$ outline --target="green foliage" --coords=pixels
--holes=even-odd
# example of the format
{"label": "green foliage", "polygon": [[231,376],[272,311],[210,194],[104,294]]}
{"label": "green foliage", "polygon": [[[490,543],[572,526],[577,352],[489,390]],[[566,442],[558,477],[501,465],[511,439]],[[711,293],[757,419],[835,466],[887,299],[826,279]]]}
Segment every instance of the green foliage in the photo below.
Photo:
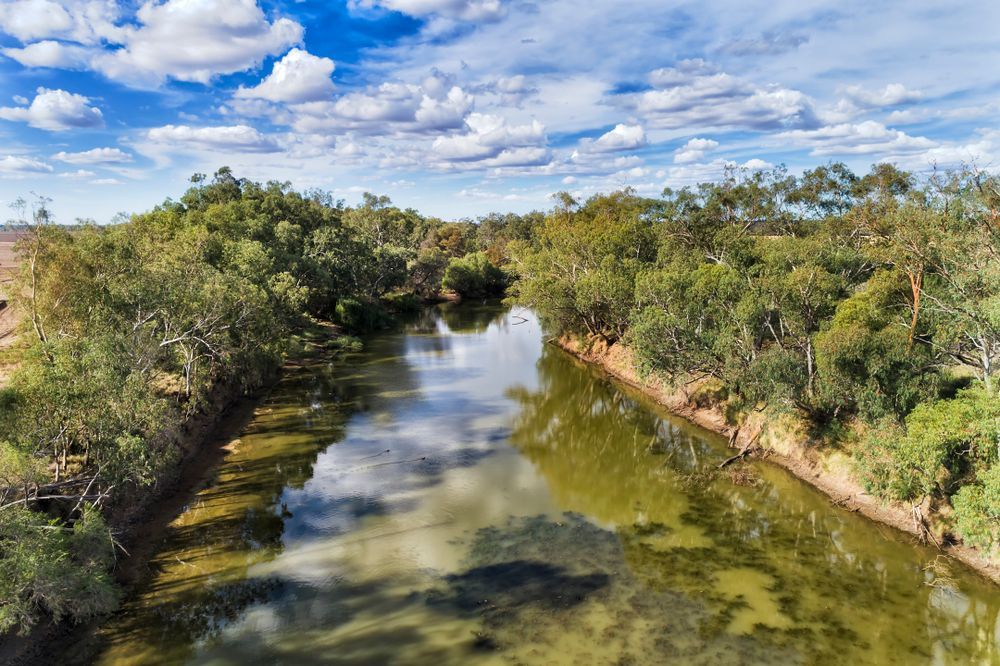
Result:
{"label": "green foliage", "polygon": [[20,507],[12,507],[0,511],[0,600],[0,631],[15,629],[25,631],[32,626],[43,611],[58,620],[67,616],[79,621],[113,610],[118,605],[119,595],[108,573],[114,558],[113,545],[106,525],[97,510],[87,507],[72,528],[65,527],[37,512]]}
{"label": "green foliage", "polygon": [[903,425],[888,421],[875,428],[866,438],[857,452],[857,459],[867,487],[880,495],[896,499],[913,501],[934,493],[950,493],[962,478],[972,470],[993,464],[997,459],[997,444],[1000,439],[1000,402],[994,394],[980,387],[960,391],[955,398],[921,403],[907,416]]}
{"label": "green foliage", "polygon": [[508,280],[503,271],[492,263],[484,252],[476,252],[460,258],[454,258],[447,264],[442,281],[442,286],[467,298],[485,298],[502,296],[506,288]]}
{"label": "green foliage", "polygon": [[384,328],[390,321],[389,316],[379,304],[353,298],[344,298],[339,301],[335,309],[334,320],[347,330],[359,332],[366,332]]}
{"label": "green foliage", "polygon": [[957,529],[964,539],[975,545],[991,548],[1000,543],[1000,464],[995,464],[979,476],[978,480],[961,488],[953,498]]}
{"label": "green foliage", "polygon": [[595,196],[579,208],[568,196],[564,205],[551,213],[537,232],[536,243],[515,245],[514,267],[520,278],[513,287],[518,300],[536,308],[544,318],[562,331],[577,331],[615,341],[624,335],[635,298],[635,282],[639,273],[650,266],[656,255],[656,243],[651,212],[655,202],[638,197],[629,191],[605,196]]}
{"label": "green foliage", "polygon": [[[200,176],[183,197],[109,227],[85,225],[72,231],[47,224],[43,206],[35,213],[37,223],[20,247],[29,260],[15,289],[31,342],[7,388],[0,393],[0,421],[6,441],[0,447],[0,560],[7,586],[0,595],[1,628],[30,625],[41,612],[81,619],[110,608],[114,599],[106,569],[109,559],[89,556],[102,516],[67,497],[53,518],[36,497],[45,486],[72,493],[84,487],[105,506],[114,506],[117,491],[151,485],[180,455],[163,433],[198,411],[214,407],[214,393],[221,384],[252,388],[276,368],[296,331],[312,317],[334,318],[351,332],[383,327],[389,319],[381,298],[394,293],[389,307],[412,308],[415,300],[396,293],[410,278],[407,265],[422,240],[432,236],[449,252],[462,252],[475,241],[472,225],[444,225],[393,207],[387,199],[367,196],[364,205],[351,210],[324,194],[296,192],[284,183],[261,184],[239,179],[224,167],[210,182]],[[354,338],[345,338],[341,348],[355,349]]]}
{"label": "green foliage", "polygon": [[[853,452],[867,486],[879,496],[916,502],[928,495],[955,499],[960,527],[972,539],[993,535],[995,515],[986,510],[996,449],[1000,399],[995,375],[1000,352],[1000,179],[972,169],[933,177],[922,183],[891,165],[880,164],[860,178],[842,164],[829,164],[792,178],[782,169],[752,172],[731,169],[722,181],[665,193],[661,200],[641,199],[628,192],[593,198],[581,206],[567,194],[528,239],[508,243],[518,276],[513,295],[535,309],[556,334],[570,333],[628,343],[640,371],[676,381],[708,380],[723,391],[731,409],[795,410],[814,432],[840,432],[860,422],[867,433]],[[499,228],[499,220],[491,219],[484,232]]]}
{"label": "green foliage", "polygon": [[901,419],[922,401],[933,399],[937,394],[941,379],[933,360],[933,350],[925,345],[910,347],[906,329],[893,314],[905,309],[905,296],[901,289],[903,281],[894,271],[879,271],[858,291],[839,303],[832,319],[816,337],[817,360],[821,383],[822,400],[827,404],[856,411],[867,420],[873,422],[887,416]]}

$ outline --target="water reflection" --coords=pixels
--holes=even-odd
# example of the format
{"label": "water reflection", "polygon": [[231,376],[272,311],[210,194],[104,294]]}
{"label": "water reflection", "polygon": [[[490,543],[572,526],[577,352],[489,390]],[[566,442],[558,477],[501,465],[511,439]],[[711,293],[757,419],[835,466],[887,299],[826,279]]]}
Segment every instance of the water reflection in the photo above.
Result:
{"label": "water reflection", "polygon": [[989,663],[997,658],[999,597],[995,589],[956,568],[956,587],[940,588],[924,567],[934,554],[840,509],[779,470],[754,464],[738,482],[715,469],[725,452],[720,440],[670,417],[547,345],[533,317],[525,323],[494,305],[426,310],[404,331],[371,338],[363,352],[334,363],[318,363],[288,376],[264,403],[213,482],[172,527],[148,585],[102,633],[101,663],[664,663]]}

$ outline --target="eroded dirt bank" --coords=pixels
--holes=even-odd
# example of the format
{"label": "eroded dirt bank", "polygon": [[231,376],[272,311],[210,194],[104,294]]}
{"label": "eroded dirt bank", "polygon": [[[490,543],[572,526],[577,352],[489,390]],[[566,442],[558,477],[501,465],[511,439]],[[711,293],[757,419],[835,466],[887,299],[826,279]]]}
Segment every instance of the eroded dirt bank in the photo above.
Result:
{"label": "eroded dirt bank", "polygon": [[[630,350],[621,344],[584,346],[578,339],[565,336],[550,342],[586,363],[598,367],[616,379],[640,391],[674,413],[708,430],[729,438],[731,446],[739,451],[752,446],[754,456],[779,465],[829,496],[835,505],[924,539],[929,531],[920,517],[928,515],[931,510],[926,504],[915,508],[901,503],[888,503],[868,494],[856,477],[850,455],[842,450],[812,446],[808,435],[800,425],[791,419],[766,420],[763,414],[754,414],[738,427],[727,417],[721,404],[705,400],[703,396],[695,397],[694,385],[678,388],[655,379],[643,379],[637,371]],[[940,543],[940,548],[947,555],[966,564],[994,582],[1000,585],[1000,563],[989,559],[978,549],[959,543]]]}
{"label": "eroded dirt bank", "polygon": [[[185,419],[176,421],[160,432],[151,445],[161,450],[172,449],[178,453],[177,463],[164,468],[152,487],[133,489],[115,501],[108,519],[123,550],[114,573],[125,598],[150,575],[149,564],[161,544],[168,527],[186,508],[188,502],[201,488],[212,481],[221,461],[231,449],[239,444],[238,435],[253,417],[257,406],[285,372],[316,360],[341,333],[334,325],[318,323],[304,340],[304,349],[279,367],[275,367],[257,388],[248,391],[237,382],[217,385],[201,410]],[[57,663],[54,655],[61,655],[61,663],[90,663],[94,644],[86,639],[108,618],[102,617],[80,624],[46,620],[38,624],[26,635],[9,634],[0,636],[0,664],[18,665]],[[65,662],[66,645],[77,645],[72,662]]]}

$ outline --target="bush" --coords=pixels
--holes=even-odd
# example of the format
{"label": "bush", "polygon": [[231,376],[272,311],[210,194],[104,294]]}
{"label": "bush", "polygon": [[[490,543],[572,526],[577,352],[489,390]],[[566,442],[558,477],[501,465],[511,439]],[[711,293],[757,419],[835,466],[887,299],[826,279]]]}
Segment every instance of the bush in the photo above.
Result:
{"label": "bush", "polygon": [[445,270],[442,286],[446,289],[456,292],[463,297],[474,298],[480,298],[499,297],[503,295],[508,283],[507,277],[503,271],[491,263],[484,252],[476,252],[461,258],[452,259]]}
{"label": "bush", "polygon": [[383,309],[380,304],[364,301],[354,298],[345,298],[338,301],[335,311],[335,321],[347,330],[353,332],[365,332],[379,329],[388,325],[389,317]]}
{"label": "bush", "polygon": [[866,437],[856,455],[864,479],[869,489],[884,497],[912,501],[934,493],[948,495],[964,474],[983,468],[997,460],[997,440],[1000,435],[1000,400],[983,388],[977,387],[960,391],[954,399],[919,404],[906,419],[904,428],[892,422],[884,422]]}
{"label": "bush", "polygon": [[953,498],[957,530],[965,540],[975,545],[991,547],[1000,542],[1000,465],[995,464],[980,476],[979,482],[964,486]]}
{"label": "bush", "polygon": [[40,611],[48,613],[56,620],[68,616],[80,621],[114,610],[119,600],[119,592],[112,582],[109,571],[114,561],[113,547],[107,526],[96,509],[87,508],[72,528],[65,528],[42,514],[19,507],[10,507],[0,512],[0,606],[0,632],[18,628],[24,633],[37,620]]}

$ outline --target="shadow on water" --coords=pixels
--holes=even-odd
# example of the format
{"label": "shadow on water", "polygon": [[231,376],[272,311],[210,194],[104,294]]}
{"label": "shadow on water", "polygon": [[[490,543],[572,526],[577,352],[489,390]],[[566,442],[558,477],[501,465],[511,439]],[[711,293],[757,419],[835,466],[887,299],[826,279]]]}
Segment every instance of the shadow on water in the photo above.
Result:
{"label": "shadow on water", "polygon": [[403,330],[371,337],[365,351],[336,364],[319,364],[288,376],[262,405],[215,477],[176,522],[153,564],[149,582],[102,633],[101,663],[464,664],[470,663],[647,664],[989,663],[998,659],[1000,601],[996,592],[958,569],[946,585],[923,568],[936,554],[845,512],[779,470],[760,465],[741,467],[749,482],[737,483],[715,469],[725,452],[722,440],[679,421],[543,343],[536,320],[521,322],[496,306],[467,305],[425,309]]}
{"label": "shadow on water", "polygon": [[701,649],[683,653],[691,659],[721,637],[738,635],[807,663],[990,662],[999,658],[1000,627],[996,592],[973,575],[955,573],[958,584],[937,584],[923,567],[937,554],[855,516],[831,508],[826,500],[780,470],[757,465],[750,469],[755,481],[748,487],[737,485],[715,469],[726,453],[719,440],[681,424],[601,375],[581,367],[557,350],[546,348],[538,363],[541,382],[537,392],[514,388],[508,393],[520,404],[510,441],[538,467],[562,505],[601,523],[614,525],[627,567],[644,592],[667,590],[698,602],[703,616],[694,631],[703,642]]}
{"label": "shadow on water", "polygon": [[[365,375],[369,381],[343,381],[330,362],[320,361],[290,370],[256,410],[252,421],[230,446],[231,450],[210,483],[193,498],[184,513],[173,523],[158,554],[149,564],[148,580],[127,603],[87,652],[104,651],[103,660],[125,663],[181,663],[191,656],[196,642],[209,640],[253,605],[270,600],[285,584],[279,577],[253,577],[250,568],[275,559],[283,549],[286,521],[291,515],[281,498],[288,489],[301,488],[313,475],[317,458],[327,447],[342,439],[351,415],[378,407],[382,383]],[[358,518],[390,511],[375,499],[345,498],[340,508]],[[405,365],[392,371],[396,385],[408,384]],[[361,352],[348,362],[363,366],[373,360]]]}

